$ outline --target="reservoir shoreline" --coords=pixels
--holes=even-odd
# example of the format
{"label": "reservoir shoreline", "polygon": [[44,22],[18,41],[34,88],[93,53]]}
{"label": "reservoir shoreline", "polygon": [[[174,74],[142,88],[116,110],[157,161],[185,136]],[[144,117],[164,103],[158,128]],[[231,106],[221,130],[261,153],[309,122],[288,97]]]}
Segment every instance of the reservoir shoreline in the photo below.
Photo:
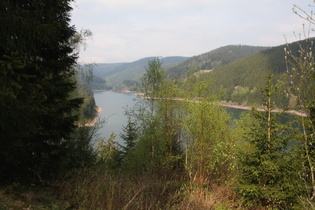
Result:
{"label": "reservoir shoreline", "polygon": [[[235,109],[248,110],[248,111],[252,110],[253,107],[249,106],[235,104],[232,102],[220,101],[219,104],[224,107],[227,107]],[[292,110],[286,110],[275,108],[277,109],[274,109],[270,112],[278,113],[282,113],[280,112],[296,115],[301,117],[305,117],[308,115],[305,113],[300,111]],[[184,101],[184,99],[182,98],[165,98],[168,100],[173,100]],[[142,98],[147,98],[149,97],[145,97],[143,93],[136,93],[134,94]],[[260,107],[256,107],[257,110],[260,111],[265,111],[265,109]],[[194,100],[189,100],[192,102],[198,103],[200,101]]]}

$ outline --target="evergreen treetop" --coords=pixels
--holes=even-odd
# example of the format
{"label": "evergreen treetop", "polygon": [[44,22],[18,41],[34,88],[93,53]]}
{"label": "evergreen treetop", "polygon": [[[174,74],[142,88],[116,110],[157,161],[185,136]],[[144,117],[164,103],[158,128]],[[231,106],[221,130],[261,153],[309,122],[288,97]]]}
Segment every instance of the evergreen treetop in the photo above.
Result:
{"label": "evergreen treetop", "polygon": [[9,177],[39,174],[47,175],[56,172],[57,168],[56,161],[62,153],[66,151],[68,138],[75,127],[74,123],[77,118],[74,111],[78,109],[83,99],[69,97],[76,86],[73,67],[77,58],[70,40],[75,34],[75,28],[70,23],[71,0],[35,0],[17,1],[9,0],[0,2],[0,17],[1,21],[0,32],[0,138],[1,179],[5,179]]}

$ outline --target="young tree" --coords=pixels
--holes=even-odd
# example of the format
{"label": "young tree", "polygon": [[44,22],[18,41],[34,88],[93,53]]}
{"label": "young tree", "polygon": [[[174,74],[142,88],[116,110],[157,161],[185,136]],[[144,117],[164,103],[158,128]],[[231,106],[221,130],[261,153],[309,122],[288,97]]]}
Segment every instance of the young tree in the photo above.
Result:
{"label": "young tree", "polygon": [[148,62],[148,67],[146,68],[146,72],[141,79],[140,86],[140,90],[144,95],[146,97],[154,97],[161,87],[161,83],[165,80],[164,70],[162,67],[162,63],[161,59],[157,58],[156,58],[151,61]]}
{"label": "young tree", "polygon": [[130,116],[128,116],[128,121],[127,125],[123,127],[123,133],[120,134],[120,137],[124,140],[125,144],[125,146],[123,146],[123,152],[124,156],[128,155],[129,152],[135,148],[136,142],[138,138],[138,134],[137,131],[138,129],[136,123],[132,121]]}
{"label": "young tree", "polygon": [[245,134],[244,139],[247,144],[239,153],[239,157],[241,172],[239,179],[239,191],[248,203],[259,205],[270,208],[290,208],[298,202],[299,189],[299,185],[297,173],[297,165],[292,154],[292,149],[288,147],[288,142],[293,140],[293,135],[290,131],[290,125],[281,125],[279,120],[280,114],[271,114],[273,104],[270,98],[276,94],[276,88],[272,86],[271,81],[272,76],[267,76],[267,82],[266,87],[262,92],[265,97],[264,101],[266,110],[262,113],[253,108],[252,115],[252,120],[251,127],[249,133]]}
{"label": "young tree", "polygon": [[[217,97],[213,92],[211,80],[210,75],[205,75],[201,77],[193,74],[186,79],[186,87],[191,91],[187,94],[185,111],[184,126],[186,154],[186,168],[192,180],[193,180],[197,177],[201,196],[205,184],[213,184],[218,183],[228,177],[228,170],[230,163],[230,158],[233,151],[233,141],[230,135],[228,124],[229,118],[223,107],[219,105],[216,99]],[[207,183],[206,180],[210,180]]]}
{"label": "young tree", "polygon": [[[304,112],[305,116],[301,118],[300,124],[302,128],[302,132],[299,139],[301,143],[300,152],[300,160],[302,167],[300,174],[299,172],[300,177],[304,183],[306,195],[303,196],[310,208],[314,208],[315,206],[314,202],[315,198],[315,104],[315,81],[314,74],[315,76],[314,45],[314,39],[310,37],[310,33],[315,29],[312,29],[315,23],[313,15],[313,11],[309,12],[295,5],[293,10],[296,14],[309,23],[309,28],[307,29],[303,28],[303,35],[305,40],[299,42],[295,49],[285,48],[287,67],[288,87],[289,93],[295,104],[291,103],[294,107]],[[309,5],[312,7],[315,5]]]}
{"label": "young tree", "polygon": [[[180,144],[179,119],[179,111],[178,104],[179,102],[174,100],[176,93],[176,86],[166,79],[164,75],[164,71],[161,66],[163,62],[156,58],[148,63],[148,67],[146,72],[141,80],[140,87],[145,97],[141,99],[129,114],[134,117],[138,133],[138,138],[135,146],[128,158],[135,161],[139,160],[135,168],[142,170],[148,171],[157,175],[165,174],[180,166]],[[129,162],[129,166],[135,165]]]}
{"label": "young tree", "polygon": [[315,142],[315,108],[314,106],[315,102],[314,67],[315,65],[313,53],[313,42],[307,38],[306,40],[298,45],[298,55],[291,49],[286,49],[288,69],[288,87],[290,95],[296,99],[295,104],[291,104],[296,108],[304,112],[306,116],[300,118],[300,124],[302,128],[302,132],[298,140],[301,142],[300,153],[302,167],[302,171],[300,173],[300,177],[303,181],[306,188],[306,195],[304,196],[307,202],[310,206],[314,207],[315,191],[315,146],[314,148]]}
{"label": "young tree", "polygon": [[97,147],[98,161],[104,166],[109,169],[113,169],[118,167],[121,163],[121,152],[120,145],[116,142],[113,140],[116,138],[116,134],[112,133],[108,139],[99,141]]}

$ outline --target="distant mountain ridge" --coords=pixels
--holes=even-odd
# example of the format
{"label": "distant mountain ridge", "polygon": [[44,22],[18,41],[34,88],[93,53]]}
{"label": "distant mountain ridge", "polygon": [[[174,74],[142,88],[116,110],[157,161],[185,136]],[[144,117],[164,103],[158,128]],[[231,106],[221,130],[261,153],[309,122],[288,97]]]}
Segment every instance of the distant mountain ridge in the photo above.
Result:
{"label": "distant mountain ridge", "polygon": [[94,75],[95,75],[99,77],[103,77],[101,78],[105,77],[113,71],[120,66],[124,65],[126,63],[96,63],[94,66],[93,71]]}
{"label": "distant mountain ridge", "polygon": [[[274,74],[273,83],[276,84],[282,75],[287,72],[287,68],[285,58],[285,48],[290,48],[293,53],[297,56],[299,53],[299,45],[306,45],[307,40],[302,40],[300,41],[291,43],[270,48],[251,55],[214,69],[213,74],[215,83],[223,89],[225,93],[224,99],[246,105],[254,105],[261,102],[261,93],[260,89],[265,87],[266,80],[265,75]],[[281,107],[282,105],[287,104],[290,98],[279,94],[275,99],[276,104]],[[314,37],[307,41],[311,42],[315,40]],[[315,53],[315,49],[312,47],[313,53]]]}
{"label": "distant mountain ridge", "polygon": [[[174,56],[166,57],[162,58],[163,64],[162,66],[165,70],[168,77],[173,78],[179,78],[183,77],[186,73],[188,69],[192,68],[196,68],[202,70],[211,70],[220,66],[233,62],[242,58],[256,53],[269,48],[269,47],[254,46],[240,45],[226,45],[228,46],[221,47],[200,55],[191,57]],[[156,57],[146,57],[133,62],[123,63],[97,63],[94,68],[93,72],[95,76],[105,79],[107,85],[113,87],[121,85],[126,81],[136,81],[141,78],[145,71],[149,61],[154,59]]]}
{"label": "distant mountain ridge", "polygon": [[271,48],[269,47],[256,46],[240,45],[226,45],[228,46],[221,47],[200,55],[191,57],[180,63],[174,67],[167,69],[167,75],[172,78],[180,78],[184,76],[188,70],[192,68],[196,68],[200,70],[212,70],[216,68],[227,64],[264,50]]}
{"label": "distant mountain ridge", "polygon": [[[94,75],[101,77],[105,79],[107,84],[113,86],[118,86],[124,83],[124,81],[131,80],[136,81],[140,79],[145,72],[149,61],[154,59],[156,57],[147,57],[136,61],[128,63],[117,63],[107,64],[101,63],[96,65],[93,71]],[[187,59],[187,57],[177,56],[169,56],[171,57],[167,57],[161,58],[163,63],[162,66],[165,70],[166,69],[170,68]]]}
{"label": "distant mountain ridge", "polygon": [[[191,57],[190,58],[177,56],[163,58],[163,67],[168,77],[172,79],[184,79],[188,69],[194,68],[204,73],[211,74],[218,92],[224,92],[224,96],[220,99],[244,105],[253,105],[261,103],[260,89],[264,87],[265,83],[265,75],[272,73],[274,74],[273,80],[274,84],[279,80],[281,75],[286,72],[285,56],[284,49],[287,45],[283,45],[274,47],[267,47],[240,45],[230,45],[221,47],[200,55]],[[96,85],[95,87],[105,86],[114,88],[118,91],[124,91],[129,89],[136,90],[136,86],[135,82],[141,78],[147,66],[149,61],[156,57],[148,57],[129,63],[97,64],[94,70],[94,74],[106,80],[106,83],[100,80],[100,84]],[[276,100],[277,105],[287,104],[289,98],[279,96]],[[298,42],[287,44],[291,50],[298,53]],[[306,41],[300,41],[301,44]]]}

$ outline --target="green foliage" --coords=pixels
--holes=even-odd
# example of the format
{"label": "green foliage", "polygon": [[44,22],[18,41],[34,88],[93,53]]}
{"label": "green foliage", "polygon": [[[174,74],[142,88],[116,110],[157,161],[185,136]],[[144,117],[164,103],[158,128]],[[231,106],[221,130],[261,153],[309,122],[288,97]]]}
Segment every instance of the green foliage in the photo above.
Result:
{"label": "green foliage", "polygon": [[304,182],[305,190],[305,194],[303,198],[310,207],[314,207],[315,189],[315,174],[314,170],[315,160],[315,140],[314,136],[315,132],[314,104],[315,100],[314,71],[315,62],[314,61],[314,54],[313,39],[307,39],[301,43],[299,41],[295,49],[288,45],[285,51],[287,64],[288,65],[287,80],[288,93],[293,96],[295,96],[295,99],[290,105],[303,111],[307,116],[302,117],[299,123],[301,126],[301,132],[298,138],[302,146],[299,149],[300,163],[302,167],[300,174],[300,179]]}
{"label": "green foliage", "polygon": [[[167,74],[171,77],[184,76],[185,80],[173,81],[166,77],[161,60],[156,58],[149,62],[140,84],[140,89],[145,95],[132,109],[127,111],[128,121],[121,136],[126,146],[118,145],[113,134],[108,139],[99,141],[97,149],[93,149],[91,143],[96,141],[99,124],[91,127],[76,127],[77,120],[92,119],[95,115],[95,100],[88,86],[100,89],[109,86],[102,77],[93,77],[91,66],[77,72],[72,69],[75,62],[77,45],[92,34],[88,31],[75,32],[69,25],[70,1],[30,1],[20,2],[0,2],[1,27],[0,40],[0,172],[1,181],[9,178],[34,177],[43,183],[47,179],[83,166],[76,174],[70,172],[71,184],[67,178],[56,187],[70,201],[64,206],[49,206],[82,209],[227,209],[246,207],[253,208],[283,209],[302,208],[298,204],[302,201],[305,208],[313,208],[315,196],[315,135],[314,48],[311,40],[290,44],[284,53],[281,46],[262,51],[263,47],[227,46],[187,60]],[[236,123],[235,129],[231,129],[229,116],[217,100],[224,99],[248,105],[256,104],[263,95],[265,111],[260,112],[255,109]],[[109,71],[101,74],[109,76],[108,80],[124,83],[116,87],[131,88],[143,72],[139,66],[144,60],[132,64],[133,73],[125,71],[126,64],[108,64]],[[301,133],[292,129],[292,124],[280,125],[281,114],[271,113],[273,106],[284,107],[290,102],[294,108],[298,107],[307,114],[301,118]],[[231,189],[230,180],[237,181],[237,189],[241,199]],[[290,84],[287,93],[279,95],[286,81]],[[0,199],[6,196],[11,189],[0,189]],[[262,75],[274,72],[274,76],[267,76],[267,86],[262,79]],[[133,75],[132,77],[118,78],[114,69],[123,75]],[[214,69],[213,73],[203,74],[199,69]],[[288,76],[284,79],[279,79],[286,70]],[[14,182],[13,186],[20,188],[20,182]],[[225,97],[220,94],[222,89],[226,91]],[[80,76],[76,85],[75,76]],[[28,208],[32,205],[18,206]],[[286,58],[286,67],[282,58]],[[313,22],[308,15],[307,20]],[[21,197],[17,192],[13,195]]]}
{"label": "green foliage", "polygon": [[231,99],[233,102],[237,102],[238,104],[242,104],[249,105],[247,104],[254,105],[258,105],[259,98],[261,95],[259,90],[258,92],[258,88],[254,87],[254,88],[250,90],[249,87],[246,87],[239,86],[235,87],[231,95]]}
{"label": "green foliage", "polygon": [[186,76],[186,71],[192,68],[196,68],[200,70],[212,70],[226,64],[231,63],[235,61],[260,51],[266,49],[266,47],[258,47],[242,45],[227,45],[229,46],[222,47],[203,54],[201,55],[192,57],[180,63],[176,66],[168,69],[166,73],[168,77],[173,78],[182,78]]}
{"label": "green foliage", "polygon": [[146,97],[155,97],[155,96],[161,87],[161,84],[164,79],[165,79],[164,70],[163,68],[162,70],[162,62],[159,58],[155,58],[155,59],[151,61],[148,63],[148,67],[146,68],[146,72],[141,79],[140,86],[140,91],[145,94],[143,95]]}
{"label": "green foliage", "polygon": [[126,80],[122,83],[127,87],[129,87],[127,88],[131,91],[136,91],[137,89],[137,82],[133,80]]}
{"label": "green foliage", "polygon": [[228,175],[229,166],[233,150],[233,142],[230,137],[228,125],[228,116],[221,106],[211,104],[204,102],[200,102],[198,103],[189,103],[186,113],[188,117],[185,119],[187,128],[186,129],[186,143],[188,147],[187,169],[192,176],[198,174],[200,181],[207,180],[211,180],[212,184],[216,182],[220,182],[227,179]]}
{"label": "green foliage", "polygon": [[181,152],[180,151],[180,136],[179,125],[180,115],[179,102],[171,99],[175,97],[177,89],[175,85],[166,79],[164,75],[164,71],[161,67],[162,63],[160,59],[155,59],[150,61],[146,72],[141,80],[140,87],[146,98],[140,100],[134,108],[128,112],[129,117],[133,119],[132,128],[127,134],[136,131],[136,140],[131,140],[135,144],[125,157],[124,161],[127,168],[140,172],[146,171],[156,175],[161,175],[170,173],[176,168],[180,167]]}
{"label": "green foliage", "polygon": [[121,159],[120,145],[116,142],[113,140],[117,137],[116,136],[113,132],[110,137],[106,140],[103,140],[105,139],[99,141],[97,146],[98,162],[102,165],[108,168],[108,169],[112,169],[116,168],[120,165]]}
{"label": "green foliage", "polygon": [[[83,46],[83,47],[85,51],[86,45],[86,41],[87,39],[92,37],[93,33],[88,29],[81,29],[80,32],[75,32],[75,34],[71,37],[69,41],[70,41],[70,45],[74,48],[77,53],[79,53],[81,47]],[[86,65],[89,66],[93,66],[90,64]],[[91,67],[90,69],[92,70]]]}
{"label": "green foliage", "polygon": [[[160,104],[154,102],[153,113],[151,112],[150,101],[144,101],[144,103],[138,104],[129,114],[137,120],[132,124],[132,128],[128,130],[128,141],[125,149],[126,151],[123,161],[125,169],[131,170],[135,173],[141,173],[146,172],[160,176],[170,173],[179,166],[180,154],[179,142],[178,141],[180,137],[176,128],[176,115],[174,109],[172,113],[171,109],[165,110],[160,109]],[[174,116],[170,118],[171,112]]]}
{"label": "green foliage", "polygon": [[0,38],[0,143],[0,172],[0,180],[12,180],[21,178],[46,179],[55,177],[60,173],[89,159],[89,155],[82,161],[84,147],[88,153],[92,151],[84,140],[89,141],[89,139],[81,139],[81,135],[72,133],[76,131],[75,123],[78,118],[77,112],[83,100],[75,95],[76,84],[74,67],[77,57],[73,39],[77,34],[70,22],[71,0],[57,1],[50,0],[44,1],[26,0],[28,1],[0,1],[0,8],[1,29]]}
{"label": "green foliage", "polygon": [[294,157],[292,149],[288,147],[288,142],[294,139],[293,134],[289,125],[280,125],[279,120],[280,115],[271,113],[272,107],[271,96],[275,94],[275,88],[271,86],[271,77],[268,77],[267,85],[263,92],[265,105],[267,111],[259,112],[254,109],[251,114],[250,127],[243,136],[245,143],[240,150],[239,157],[241,172],[239,179],[238,190],[245,200],[250,205],[259,205],[270,208],[291,208],[294,204],[298,203],[298,196],[300,193],[300,188],[301,184],[298,178],[298,163]]}
{"label": "green foliage", "polygon": [[[125,174],[132,174],[140,178],[147,177],[157,177],[158,179],[178,177],[184,179],[190,176],[192,184],[194,183],[194,177],[201,175],[202,184],[197,188],[199,193],[201,188],[206,196],[207,188],[208,187],[224,184],[231,177],[234,158],[234,138],[229,128],[229,117],[223,107],[219,106],[216,101],[219,97],[215,95],[216,92],[209,80],[207,76],[198,77],[192,72],[190,77],[180,83],[175,83],[165,77],[159,61],[155,60],[150,63],[141,85],[146,97],[139,100],[133,108],[127,111],[128,123],[124,129],[122,136],[126,144],[123,148],[122,164],[119,170]],[[180,202],[185,195],[179,194],[181,198],[176,197]],[[111,151],[107,146],[111,144],[106,144],[106,151]],[[158,201],[153,205],[160,206]],[[105,157],[112,157],[112,155],[108,155]],[[161,204],[165,207],[165,202]],[[170,203],[169,205],[176,206]]]}
{"label": "green foliage", "polygon": [[77,64],[75,68],[76,69],[77,79],[80,83],[83,83],[89,85],[94,79],[93,71],[94,65],[92,64],[85,64],[83,65]]}
{"label": "green foliage", "polygon": [[[148,57],[133,62],[127,63],[123,63],[101,64],[97,64],[94,70],[93,69],[94,75],[101,77],[106,80],[109,86],[114,87],[119,86],[123,84],[125,80],[130,80],[134,81],[139,82],[141,78],[146,71],[145,67],[148,63],[150,61],[154,59],[154,57]],[[171,57],[165,57],[162,59],[163,61],[162,67],[166,69],[174,66],[180,62],[188,58],[185,57],[175,56]]]}
{"label": "green foliage", "polygon": [[124,140],[125,146],[123,146],[123,150],[124,156],[126,156],[135,148],[136,142],[138,138],[138,132],[137,134],[138,129],[136,123],[137,122],[132,122],[131,118],[129,115],[127,125],[123,127],[123,133],[121,133],[120,137]]}
{"label": "green foliage", "polygon": [[84,124],[89,121],[94,120],[97,115],[96,105],[93,92],[91,90],[87,85],[87,84],[82,83],[78,83],[77,86],[77,88],[74,95],[77,97],[83,98],[83,103],[78,111],[79,115],[79,117],[78,121],[80,124]]}
{"label": "green foliage", "polygon": [[198,76],[193,74],[185,81],[185,86],[190,90],[189,94],[186,94],[184,110],[184,118],[183,122],[185,137],[184,136],[186,150],[186,169],[192,180],[197,176],[198,177],[199,187],[202,190],[205,184],[212,184],[221,182],[229,177],[229,172],[234,151],[233,146],[234,145],[228,125],[229,117],[223,107],[217,104],[216,100],[218,97],[211,90],[214,84],[209,81],[209,78]]}
{"label": "green foliage", "polygon": [[106,90],[110,89],[107,85],[105,80],[99,77],[95,76],[93,79],[92,83],[90,84],[90,88],[93,90]]}
{"label": "green foliage", "polygon": [[[288,46],[282,45],[277,47],[273,47],[232,62],[214,69],[213,73],[214,75],[214,80],[218,86],[225,90],[226,94],[222,99],[227,100],[231,100],[240,103],[238,104],[253,105],[258,105],[260,94],[255,94],[256,91],[264,88],[264,75],[270,74],[274,74],[272,81],[274,83],[280,83],[281,76],[287,72],[284,48]],[[281,108],[286,108],[286,106],[289,102],[289,95],[283,94],[279,94],[278,97],[273,98],[276,105]],[[298,43],[296,42],[288,45],[294,54],[298,54]]]}

